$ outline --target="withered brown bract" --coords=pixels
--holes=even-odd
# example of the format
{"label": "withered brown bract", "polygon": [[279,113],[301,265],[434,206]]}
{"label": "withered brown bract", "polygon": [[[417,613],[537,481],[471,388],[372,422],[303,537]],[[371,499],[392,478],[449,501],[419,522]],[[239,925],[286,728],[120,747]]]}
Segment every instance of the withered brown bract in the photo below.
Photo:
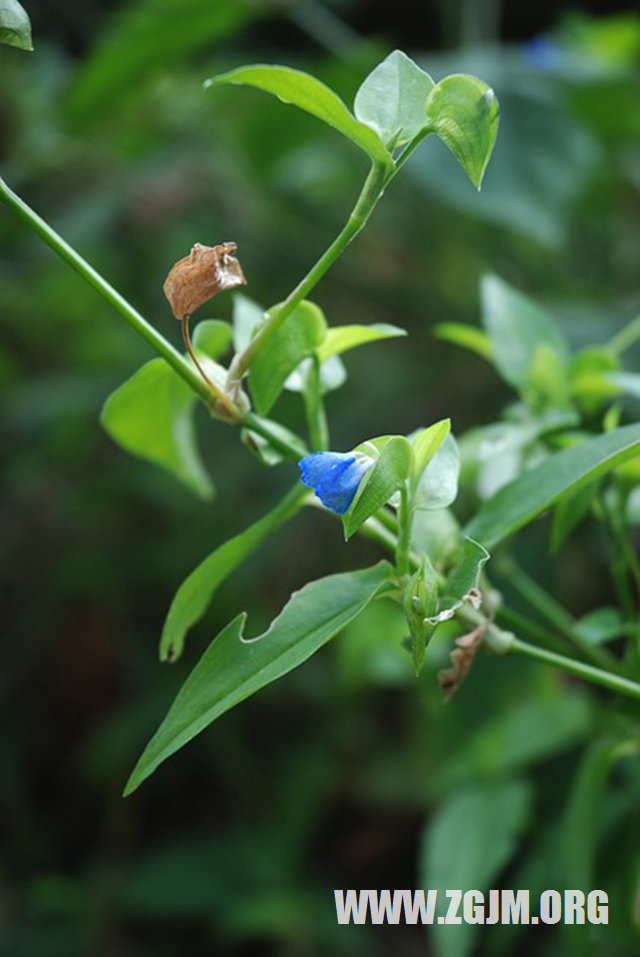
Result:
{"label": "withered brown bract", "polygon": [[247,284],[239,261],[234,257],[238,247],[232,242],[225,242],[212,247],[197,243],[192,248],[190,254],[177,262],[170,271],[163,285],[163,290],[175,317],[180,320],[187,318],[200,306],[220,292]]}
{"label": "withered brown bract", "polygon": [[472,666],[485,634],[485,625],[481,625],[470,632],[455,639],[455,647],[450,654],[452,667],[438,671],[439,682],[444,694],[445,701],[449,700],[467,676]]}

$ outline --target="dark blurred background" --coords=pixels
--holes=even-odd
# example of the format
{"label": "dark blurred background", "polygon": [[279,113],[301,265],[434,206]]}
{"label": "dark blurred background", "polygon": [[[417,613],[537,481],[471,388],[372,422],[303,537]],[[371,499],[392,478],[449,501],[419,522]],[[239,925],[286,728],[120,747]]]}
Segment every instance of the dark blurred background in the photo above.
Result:
{"label": "dark blurred background", "polygon": [[[516,808],[498,887],[564,887],[557,867],[569,786],[587,743],[608,720],[604,697],[535,665],[482,659],[452,704],[444,706],[436,679],[437,658],[418,681],[400,644],[404,628],[392,610],[377,606],[308,664],[220,720],[124,802],[120,795],[127,775],[206,642],[238,611],[246,607],[255,634],[309,578],[371,562],[379,553],[366,542],[343,543],[338,527],[316,514],[302,514],[224,585],[177,666],[158,665],[156,647],[170,599],[188,572],[218,544],[259,516],[295,479],[294,465],[263,470],[229,430],[197,413],[202,454],[216,484],[217,499],[205,504],[155,466],[127,456],[102,431],[97,420],[105,397],[150,356],[146,346],[97,295],[6,211],[0,211],[0,362],[3,466],[0,511],[4,638],[0,674],[0,952],[15,957],[227,955],[492,954],[632,954],[638,947],[640,873],[637,766],[621,765],[607,787],[594,883],[617,895],[611,927],[592,930],[494,928],[474,937],[448,928],[427,938],[421,928],[336,927],[333,888],[414,887],[435,876],[424,861],[430,832],[444,835],[464,888],[469,841],[454,812],[470,794],[511,787]],[[370,435],[411,430],[450,413],[456,434],[494,419],[511,396],[487,363],[431,336],[435,322],[478,321],[478,279],[489,269],[554,308],[575,345],[606,340],[640,309],[640,21],[635,4],[443,0],[420,3],[296,0],[132,0],[122,3],[26,2],[33,24],[35,53],[0,47],[0,171],[9,182],[175,343],[179,334],[161,293],[166,270],[196,242],[237,241],[251,296],[266,306],[281,299],[330,241],[349,210],[367,166],[356,150],[316,121],[253,90],[202,90],[203,78],[247,62],[280,62],[306,69],[332,85],[349,104],[365,73],[398,45],[437,78],[452,72],[474,72],[493,85],[503,106],[499,138],[482,193],[477,195],[442,144],[428,141],[393,185],[367,230],[314,293],[331,322],[395,322],[412,337],[365,348],[346,360],[350,381],[328,399],[334,449],[350,448]],[[525,537],[521,558],[578,615],[594,602],[615,603],[600,541],[589,529],[550,561],[545,526]],[[299,401],[290,394],[276,410],[291,427],[302,428]],[[222,297],[206,315],[229,319],[232,304]]]}

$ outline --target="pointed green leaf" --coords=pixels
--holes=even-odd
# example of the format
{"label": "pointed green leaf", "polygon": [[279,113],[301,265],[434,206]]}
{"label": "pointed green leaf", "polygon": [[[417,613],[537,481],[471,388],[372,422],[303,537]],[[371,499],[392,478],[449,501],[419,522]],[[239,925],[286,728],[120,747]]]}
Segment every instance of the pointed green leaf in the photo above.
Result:
{"label": "pointed green leaf", "polygon": [[354,105],[354,111],[357,118],[375,131],[387,148],[393,149],[413,140],[427,124],[425,113],[427,98],[435,86],[432,78],[400,50],[395,50],[368,75],[357,92]]}
{"label": "pointed green leaf", "polygon": [[[365,475],[350,507],[343,517],[343,525],[346,539],[350,538],[361,526],[365,521],[392,498],[409,476],[412,468],[412,451],[410,442],[402,436],[387,437],[375,463]],[[366,452],[366,444],[357,448]]]}
{"label": "pointed green leaf", "polygon": [[205,83],[205,88],[220,84],[249,85],[275,95],[285,103],[293,105],[311,114],[336,129],[366,152],[371,158],[388,166],[392,166],[392,159],[379,137],[372,129],[356,119],[335,92],[314,77],[301,71],[281,66],[257,64],[240,68],[208,79]]}
{"label": "pointed green leaf", "polygon": [[29,52],[33,51],[30,20],[25,10],[17,0],[0,0],[0,43],[16,47]]}
{"label": "pointed green leaf", "polygon": [[393,569],[386,561],[364,570],[333,575],[309,584],[294,594],[266,632],[254,639],[242,639],[245,615],[241,614],[228,625],[210,645],[179,692],[167,715],[140,758],[126,786],[125,795],[131,794],[159,765],[225,712],[249,696],[303,663],[353,619],[387,586]]}
{"label": "pointed green leaf", "polygon": [[355,347],[378,340],[402,336],[407,334],[405,330],[390,324],[382,323],[376,323],[369,325],[347,325],[328,328],[325,338],[317,350],[318,359],[323,362],[335,355],[341,354]]}
{"label": "pointed green leaf", "polygon": [[569,370],[570,354],[567,342],[550,313],[540,305],[495,275],[486,275],[481,282],[481,297],[483,324],[491,340],[494,364],[505,380],[521,393],[531,385],[536,361],[536,354],[541,347],[546,347],[558,356],[562,369]]}
{"label": "pointed green leaf", "polygon": [[457,497],[460,468],[460,456],[457,444],[452,434],[449,432],[431,458],[418,481],[414,497],[415,506],[417,510],[428,509],[439,509],[448,507]]}
{"label": "pointed green leaf", "polygon": [[436,85],[429,96],[426,106],[427,118],[435,133],[439,136],[454,155],[475,186],[479,189],[494,146],[499,120],[499,105],[493,90],[480,80],[472,76],[457,74],[446,77]]}
{"label": "pointed green leaf", "polygon": [[182,653],[187,632],[202,616],[220,585],[261,543],[300,509],[306,491],[297,485],[278,504],[259,520],[217,548],[195,568],[178,589],[171,604],[162,633],[159,651],[160,661],[175,662]]}
{"label": "pointed green leaf", "polygon": [[[252,395],[258,414],[263,415],[268,413],[278,398],[288,377],[304,358],[312,354],[322,342],[326,334],[326,321],[321,309],[311,302],[302,301],[287,319],[285,323],[264,341],[261,348],[256,354],[250,367],[249,380]],[[279,305],[270,310],[270,315],[279,309]]]}
{"label": "pointed green leaf", "polygon": [[212,484],[201,462],[197,448],[193,418],[194,394],[163,359],[157,358],[145,364],[107,399],[101,414],[101,423],[112,438],[125,450],[164,468],[203,498],[209,498],[213,493]]}
{"label": "pointed green leaf", "polygon": [[437,890],[435,923],[432,940],[436,957],[467,957],[475,951],[478,926],[462,922],[459,926],[438,927],[438,917],[444,919],[449,901],[445,891],[450,888],[473,888],[485,893],[492,887],[500,887],[499,878],[505,867],[515,854],[529,819],[533,795],[530,785],[518,779],[506,780],[489,783],[477,783],[449,794],[430,817],[424,835],[420,857],[419,886]]}
{"label": "pointed green leaf", "polygon": [[446,322],[435,325],[434,334],[437,338],[471,350],[489,361],[493,358],[493,350],[491,342],[486,332],[473,326],[464,323]]}
{"label": "pointed green leaf", "polygon": [[517,479],[504,487],[486,502],[465,530],[466,534],[491,548],[529,522],[569,491],[575,490],[640,453],[640,425],[632,424],[585,440],[550,456],[539,465],[525,472]]}
{"label": "pointed green leaf", "polygon": [[412,481],[417,482],[450,432],[450,419],[443,419],[409,437],[413,450],[413,460]]}

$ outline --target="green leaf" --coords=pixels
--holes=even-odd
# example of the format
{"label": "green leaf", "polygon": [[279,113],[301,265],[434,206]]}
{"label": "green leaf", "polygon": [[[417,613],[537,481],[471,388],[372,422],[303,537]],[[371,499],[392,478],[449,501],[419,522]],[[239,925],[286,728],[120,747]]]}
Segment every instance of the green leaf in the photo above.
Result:
{"label": "green leaf", "polygon": [[263,517],[220,546],[194,569],[179,588],[171,604],[164,626],[158,655],[162,661],[175,661],[182,653],[187,632],[202,616],[221,583],[271,534],[298,511],[302,504],[305,491],[297,486]]}
{"label": "green leaf", "polygon": [[[375,463],[364,476],[352,504],[343,517],[343,523],[345,538],[349,539],[364,523],[372,515],[387,502],[408,478],[412,467],[412,450],[409,441],[402,436],[387,437]],[[359,446],[358,450],[366,451],[365,446]]]}
{"label": "green leaf", "polygon": [[16,47],[29,52],[33,50],[30,19],[25,10],[17,0],[0,0],[0,43]]}
{"label": "green leaf", "polygon": [[482,330],[465,323],[446,322],[435,325],[434,335],[438,338],[470,350],[491,362],[493,358],[493,348],[489,336]]}
{"label": "green leaf", "polygon": [[481,282],[481,295],[483,324],[491,340],[494,364],[505,380],[522,394],[531,384],[538,349],[545,347],[558,355],[562,369],[568,369],[570,358],[568,345],[550,314],[541,306],[496,276],[487,274]]}
{"label": "green leaf", "polygon": [[[288,377],[304,358],[312,354],[323,340],[326,334],[326,321],[321,309],[310,301],[303,301],[294,310],[283,325],[265,340],[260,350],[256,354],[250,367],[249,378],[251,392],[258,414],[265,415],[272,408],[283,388]],[[280,304],[270,309],[270,315],[278,311]]]}
{"label": "green leaf", "polygon": [[460,603],[474,589],[478,587],[479,579],[482,569],[490,557],[489,553],[481,544],[467,537],[463,543],[457,560],[452,570],[447,577],[443,591],[446,598]]}
{"label": "green leaf", "polygon": [[640,452],[640,425],[632,424],[585,440],[550,456],[539,465],[525,472],[486,502],[465,530],[466,534],[491,548],[529,522],[569,491],[576,490],[588,482],[609,471]]}
{"label": "green leaf", "polygon": [[147,746],[127,783],[124,794],[129,795],[164,761],[220,716],[238,703],[304,662],[360,613],[386,587],[393,570],[386,561],[368,569],[332,575],[309,584],[294,594],[266,632],[254,639],[245,640],[242,635],[246,616],[242,614],[235,618],[210,645],[179,692],[166,717]]}
{"label": "green leaf", "polygon": [[530,785],[524,781],[508,780],[485,784],[475,784],[448,796],[430,819],[424,834],[419,864],[419,886],[438,890],[433,938],[436,953],[448,957],[466,957],[473,951],[477,926],[470,924],[438,928],[437,917],[445,915],[449,900],[445,892],[450,888],[475,889],[485,893],[492,887],[501,886],[495,882],[515,853],[529,819],[533,795]]}
{"label": "green leaf", "polygon": [[604,374],[605,379],[622,392],[636,399],[640,398],[640,374],[621,371],[612,371]]}
{"label": "green leaf", "polygon": [[576,492],[561,497],[555,507],[553,516],[551,536],[551,552],[556,553],[568,536],[582,521],[588,514],[593,504],[598,486],[598,482],[592,482],[582,486]]}
{"label": "green leaf", "polygon": [[460,548],[452,569],[440,590],[442,595],[438,603],[437,610],[428,617],[429,624],[435,626],[444,621],[451,619],[455,613],[464,603],[473,600],[477,607],[479,603],[474,597],[474,590],[477,589],[482,568],[490,558],[489,552],[480,544],[466,537]]}
{"label": "green leaf", "polygon": [[266,314],[262,307],[249,297],[243,294],[237,293],[233,296],[233,340],[235,352],[242,352],[247,346],[257,329],[265,320]]}
{"label": "green leaf", "polygon": [[195,395],[163,359],[157,358],[145,364],[107,399],[102,411],[100,421],[112,439],[127,451],[164,468],[203,498],[210,498],[213,493],[213,486],[201,462],[197,448],[193,415]]}
{"label": "green leaf", "polygon": [[108,21],[104,30],[97,31],[97,44],[75,74],[68,105],[72,120],[79,123],[98,125],[114,110],[121,114],[122,103],[155,83],[160,75],[176,77],[178,64],[190,62],[194,52],[203,48],[222,48],[226,40],[260,14],[255,4],[223,0],[138,0],[134,3],[123,4]]}
{"label": "green leaf", "polygon": [[480,80],[472,76],[457,74],[445,78],[434,87],[427,100],[426,111],[429,124],[453,154],[479,191],[483,177],[491,155],[497,133],[499,120],[499,105],[493,90]]}
{"label": "green leaf", "polygon": [[325,338],[318,348],[317,353],[320,362],[324,362],[329,358],[361,345],[378,340],[408,335],[406,331],[393,325],[384,323],[375,323],[370,325],[347,325],[329,328]]}
{"label": "green leaf", "polygon": [[203,320],[198,323],[193,330],[192,341],[195,348],[203,351],[209,357],[214,360],[219,358],[228,350],[232,340],[232,330],[229,324],[220,320]]}
{"label": "green leaf", "polygon": [[517,693],[508,707],[484,721],[475,729],[471,729],[432,784],[438,793],[484,777],[512,774],[568,751],[592,733],[595,717],[590,696],[581,690],[568,691],[559,675],[555,684],[545,690],[544,696],[522,697]]}
{"label": "green leaf", "polygon": [[[321,393],[325,394],[341,387],[347,381],[347,371],[339,356],[333,355],[321,363],[319,373]],[[313,358],[305,358],[286,380],[284,388],[291,392],[304,393],[308,386],[308,376],[313,374],[312,369]]]}
{"label": "green leaf", "polygon": [[630,624],[624,620],[620,610],[614,607],[603,607],[590,612],[575,623],[575,631],[582,641],[592,645],[602,644],[620,637],[628,633]]}
{"label": "green leaf", "polygon": [[443,419],[409,437],[413,450],[413,461],[412,480],[417,483],[420,478],[450,432],[450,419]]}
{"label": "green leaf", "polygon": [[435,87],[431,77],[401,51],[395,50],[373,69],[359,88],[354,103],[354,111],[357,118],[375,131],[388,149],[395,149],[413,140],[427,124],[425,109],[428,96]]}
{"label": "green leaf", "polygon": [[603,803],[608,778],[615,763],[623,757],[633,757],[637,763],[638,749],[637,740],[613,741],[599,740],[592,745],[582,759],[574,780],[564,816],[562,829],[566,886],[587,888],[593,886],[595,863],[598,840],[602,832]]}
{"label": "green leaf", "polygon": [[258,64],[239,68],[208,79],[205,83],[205,88],[221,84],[249,85],[275,95],[282,101],[311,114],[337,130],[365,151],[372,159],[389,166],[394,162],[376,133],[353,116],[335,92],[311,75],[288,67]]}
{"label": "green leaf", "polygon": [[460,457],[458,447],[453,435],[447,434],[420,477],[414,496],[414,502],[416,510],[429,509],[440,509],[449,506],[457,496],[460,467]]}

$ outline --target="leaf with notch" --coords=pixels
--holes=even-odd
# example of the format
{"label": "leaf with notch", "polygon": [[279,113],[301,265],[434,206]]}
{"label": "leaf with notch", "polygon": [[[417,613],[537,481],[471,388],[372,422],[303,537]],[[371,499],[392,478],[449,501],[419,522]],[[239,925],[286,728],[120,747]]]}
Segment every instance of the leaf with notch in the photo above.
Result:
{"label": "leaf with notch", "polygon": [[381,562],[371,568],[329,576],[306,585],[292,596],[282,611],[262,635],[250,640],[242,638],[246,615],[241,614],[228,624],[210,645],[179,692],[167,715],[143,753],[127,783],[124,795],[130,795],[163,762],[224,713],[249,696],[299,666],[364,610],[368,604],[388,586],[393,572],[388,562]]}
{"label": "leaf with notch", "polygon": [[373,159],[389,167],[393,165],[391,157],[377,134],[368,126],[356,119],[335,92],[314,77],[302,71],[281,66],[258,64],[239,68],[213,77],[205,81],[205,88],[222,84],[249,85],[277,96],[283,102],[295,106],[319,119],[340,132],[363,150]]}
{"label": "leaf with notch", "polygon": [[435,85],[431,77],[402,51],[395,50],[373,69],[360,86],[354,102],[354,111],[357,118],[375,131],[388,149],[395,149],[413,140],[427,124],[425,113],[427,99]]}
{"label": "leaf with notch", "polygon": [[494,91],[478,78],[462,74],[455,74],[445,78],[436,85],[429,96],[426,106],[427,119],[434,131],[454,155],[475,186],[479,190],[492,152],[499,124],[499,106]]}
{"label": "leaf with notch", "polygon": [[33,52],[31,32],[31,26],[28,14],[17,0],[0,0],[0,43],[18,48],[28,52]]}
{"label": "leaf with notch", "polygon": [[[250,367],[249,380],[252,395],[258,414],[263,415],[269,412],[279,396],[288,377],[304,358],[312,354],[322,342],[326,334],[326,321],[321,309],[310,301],[303,301],[295,309],[280,328],[262,342],[262,347],[256,354]],[[280,306],[275,306],[269,313],[273,314]]]}
{"label": "leaf with notch", "polygon": [[[379,456],[362,480],[352,504],[342,519],[345,536],[347,540],[360,528],[362,524],[392,498],[409,476],[412,468],[412,451],[410,442],[403,436],[385,437]],[[357,448],[366,453],[366,443]]]}

